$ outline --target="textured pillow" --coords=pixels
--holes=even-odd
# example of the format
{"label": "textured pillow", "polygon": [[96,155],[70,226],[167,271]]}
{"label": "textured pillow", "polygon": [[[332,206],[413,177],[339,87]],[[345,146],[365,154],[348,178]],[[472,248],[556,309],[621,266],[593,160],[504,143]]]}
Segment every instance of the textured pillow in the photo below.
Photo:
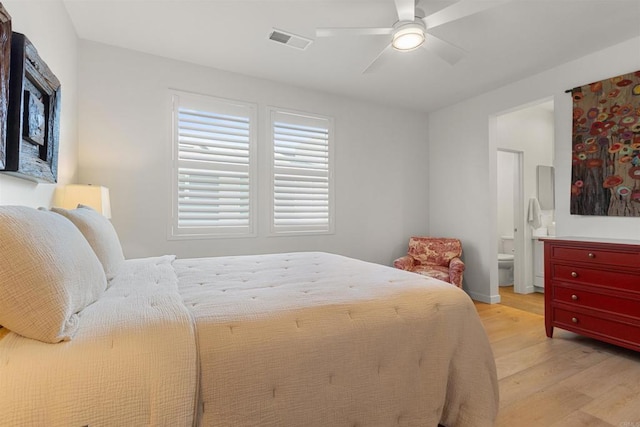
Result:
{"label": "textured pillow", "polygon": [[71,339],[79,325],[79,312],[88,305],[96,301],[106,288],[106,278],[100,263],[86,240],[74,225],[64,217],[53,213],[20,206],[0,206],[0,324],[10,330],[26,337],[50,343]]}
{"label": "textured pillow", "polygon": [[51,210],[66,217],[79,229],[89,243],[98,258],[101,262],[108,280],[111,280],[117,273],[124,260],[123,251],[117,233],[110,221],[100,213],[87,206],[79,205],[77,209],[69,210],[54,207]]}

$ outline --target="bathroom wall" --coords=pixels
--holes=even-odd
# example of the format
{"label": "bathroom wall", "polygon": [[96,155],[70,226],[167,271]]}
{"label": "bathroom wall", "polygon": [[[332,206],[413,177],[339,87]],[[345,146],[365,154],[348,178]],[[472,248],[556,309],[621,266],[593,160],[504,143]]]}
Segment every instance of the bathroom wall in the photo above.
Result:
{"label": "bathroom wall", "polygon": [[[497,234],[496,238],[499,243],[501,236],[513,236],[514,222],[514,199],[513,195],[514,189],[514,153],[498,150],[497,153],[497,202]],[[499,245],[499,251],[503,250]]]}
{"label": "bathroom wall", "polygon": [[497,117],[497,129],[498,135],[497,148],[507,149],[523,152],[523,165],[524,203],[525,213],[530,198],[537,197],[537,176],[536,165],[552,166],[554,158],[554,114],[553,101],[523,108]]}

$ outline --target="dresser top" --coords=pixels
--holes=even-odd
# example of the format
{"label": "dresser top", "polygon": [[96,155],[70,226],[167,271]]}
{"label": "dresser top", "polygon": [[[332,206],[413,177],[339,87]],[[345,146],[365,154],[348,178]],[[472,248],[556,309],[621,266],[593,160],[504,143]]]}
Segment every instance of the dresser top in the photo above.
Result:
{"label": "dresser top", "polygon": [[619,244],[640,246],[640,240],[630,239],[621,239],[605,238],[587,237],[565,236],[558,236],[554,237],[550,236],[544,237],[538,237],[539,240],[544,241],[567,242],[594,243],[600,243]]}

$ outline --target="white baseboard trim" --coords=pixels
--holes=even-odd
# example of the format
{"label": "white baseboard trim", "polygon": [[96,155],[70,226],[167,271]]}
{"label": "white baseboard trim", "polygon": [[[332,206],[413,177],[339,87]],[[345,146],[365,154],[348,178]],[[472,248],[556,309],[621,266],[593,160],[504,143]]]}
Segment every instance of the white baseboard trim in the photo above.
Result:
{"label": "white baseboard trim", "polygon": [[481,302],[491,304],[496,304],[501,302],[501,298],[499,294],[497,295],[491,295],[481,294],[474,292],[470,291],[466,291],[472,299]]}

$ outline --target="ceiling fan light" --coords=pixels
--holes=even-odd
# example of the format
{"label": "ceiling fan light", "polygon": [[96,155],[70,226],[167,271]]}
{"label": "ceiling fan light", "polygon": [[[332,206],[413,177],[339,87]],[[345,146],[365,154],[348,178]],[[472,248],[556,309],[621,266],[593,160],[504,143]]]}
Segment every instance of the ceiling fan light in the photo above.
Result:
{"label": "ceiling fan light", "polygon": [[425,40],[424,30],[417,26],[407,26],[400,29],[394,33],[392,43],[393,48],[400,51],[409,51],[415,49],[423,44]]}

